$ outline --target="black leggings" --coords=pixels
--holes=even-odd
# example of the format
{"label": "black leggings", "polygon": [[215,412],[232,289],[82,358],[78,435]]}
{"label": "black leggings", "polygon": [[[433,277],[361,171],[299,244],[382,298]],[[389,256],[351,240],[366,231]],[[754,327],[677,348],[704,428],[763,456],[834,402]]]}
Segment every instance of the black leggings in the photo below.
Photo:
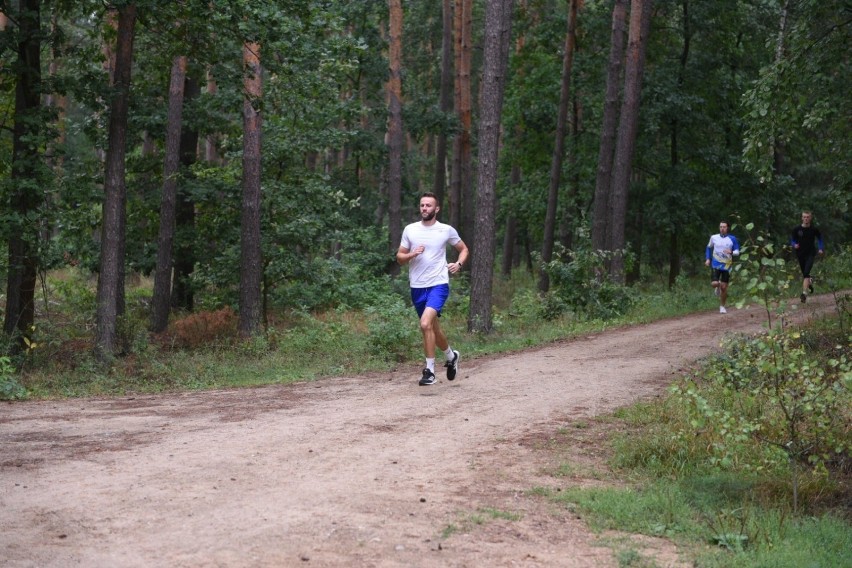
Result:
{"label": "black leggings", "polygon": [[810,278],[810,273],[814,263],[815,259],[815,255],[811,254],[812,255],[797,255],[803,277],[804,278]]}

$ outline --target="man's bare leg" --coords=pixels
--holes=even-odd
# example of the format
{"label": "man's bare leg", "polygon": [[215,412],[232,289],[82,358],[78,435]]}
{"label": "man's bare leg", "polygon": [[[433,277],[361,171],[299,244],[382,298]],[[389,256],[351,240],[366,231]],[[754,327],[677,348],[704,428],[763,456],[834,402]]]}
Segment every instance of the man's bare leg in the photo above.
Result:
{"label": "man's bare leg", "polygon": [[421,332],[423,336],[424,353],[427,359],[435,359],[435,353],[436,343],[439,339],[439,335],[445,344],[446,338],[441,330],[437,320],[438,316],[437,312],[434,308],[426,307],[421,317],[420,322]]}

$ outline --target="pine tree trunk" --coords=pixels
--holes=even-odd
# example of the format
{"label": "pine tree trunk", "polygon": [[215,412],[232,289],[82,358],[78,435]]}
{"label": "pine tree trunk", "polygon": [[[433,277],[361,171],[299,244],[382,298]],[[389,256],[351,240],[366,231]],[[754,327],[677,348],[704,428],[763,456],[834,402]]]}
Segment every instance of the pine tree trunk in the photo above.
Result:
{"label": "pine tree trunk", "polygon": [[[402,231],[401,205],[402,193],[402,166],[404,139],[402,116],[402,82],[401,84],[403,14],[401,0],[389,0],[389,67],[389,79],[387,84],[388,110],[388,197],[389,251],[395,251],[400,246]],[[392,261],[389,265],[392,274],[398,274],[400,270],[399,264]]]}
{"label": "pine tree trunk", "polygon": [[610,183],[612,172],[618,116],[619,87],[623,63],[627,7],[630,0],[616,0],[613,8],[611,32],[611,46],[607,71],[605,97],[596,177],[592,226],[592,246],[594,250],[607,250],[607,228],[609,215]]}
{"label": "pine tree trunk", "polygon": [[160,220],[158,236],[157,258],[154,279],[150,328],[151,332],[160,333],[166,329],[171,305],[172,263],[176,219],[176,200],[180,159],[179,155],[187,61],[187,56],[176,56],[173,61],[171,72],[168,103],[168,110],[164,158],[163,184],[160,208]]}
{"label": "pine tree trunk", "polygon": [[261,294],[262,260],[260,220],[261,198],[261,138],[262,118],[259,110],[262,93],[262,70],[260,62],[260,43],[246,42],[243,47],[244,81],[243,124],[243,158],[241,224],[241,245],[239,313],[238,329],[241,336],[246,338],[258,333],[261,321]]}
{"label": "pine tree trunk", "polygon": [[639,108],[644,62],[651,16],[652,0],[632,0],[627,54],[625,69],[624,94],[621,108],[618,135],[616,145],[610,192],[611,214],[608,221],[608,249],[614,252],[610,272],[610,276],[613,281],[620,284],[625,283],[623,250],[625,246],[625,228],[632,163],[639,121]]}
{"label": "pine tree trunk", "polygon": [[[471,216],[465,214],[465,206],[469,214],[472,210],[472,205],[466,205],[465,200],[470,200],[472,191],[472,156],[471,139],[472,117],[471,81],[472,43],[472,0],[458,0],[454,13],[455,80],[454,87],[455,106],[459,121],[460,129],[455,138],[453,148],[453,161],[450,203],[450,224],[458,229],[465,235],[470,228]],[[471,252],[473,243],[468,243]]]}
{"label": "pine tree trunk", "polygon": [[571,149],[569,153],[569,169],[572,173],[567,206],[565,207],[561,226],[560,241],[566,250],[572,251],[574,247],[574,236],[577,222],[581,217],[579,192],[580,190],[581,178],[578,166],[578,159],[580,144],[580,112],[581,106],[575,89],[572,102],[571,135]]}
{"label": "pine tree trunk", "polygon": [[[683,43],[681,52],[678,79],[678,92],[682,92],[690,49],[692,35],[689,14],[689,0],[681,0]],[[679,245],[680,221],[676,219],[672,224],[669,242],[669,257],[668,288],[673,289],[681,270],[681,263]],[[680,123],[677,117],[674,117],[671,122],[670,153],[670,164],[675,173],[679,167],[679,127]],[[677,206],[671,202],[673,210]]]}
{"label": "pine tree trunk", "polygon": [[[452,33],[453,17],[451,0],[442,0],[442,39],[440,97],[440,109],[442,113],[449,114],[452,110],[453,103],[452,96],[452,84],[453,80],[452,71]],[[437,195],[439,204],[443,206],[446,189],[447,153],[447,134],[442,130],[437,136],[436,145],[435,168],[432,192]]]}
{"label": "pine tree trunk", "polygon": [[114,79],[114,93],[110,106],[108,145],[105,164],[104,193],[100,264],[97,293],[96,334],[96,353],[101,360],[108,360],[115,354],[117,343],[117,319],[123,310],[126,188],[125,183],[125,164],[133,50],[134,29],[137,15],[136,4],[130,3],[118,8],[118,32],[115,56]]}
{"label": "pine tree trunk", "polygon": [[[194,310],[194,295],[191,280],[196,261],[194,244],[195,232],[195,202],[187,188],[187,183],[178,186],[176,220],[177,229],[174,248],[174,270],[171,299],[172,309]],[[188,182],[192,180],[192,167],[198,159],[199,134],[197,130],[184,124],[181,130],[180,147],[181,180]],[[188,104],[200,95],[200,84],[190,76],[187,76],[184,93],[184,99]]]}
{"label": "pine tree trunk", "polygon": [[[214,134],[208,134],[205,139],[204,158],[206,162],[215,165],[221,165],[221,158],[219,154],[218,141],[218,136]],[[218,86],[212,70],[208,69],[206,73],[206,91],[208,96],[215,97],[218,91]]]}
{"label": "pine tree trunk", "polygon": [[[516,266],[515,251],[517,240],[517,217],[511,214],[507,216],[504,234],[502,261],[501,272],[504,278],[509,278],[513,267]],[[514,187],[520,184],[521,178],[521,167],[517,164],[513,164],[510,175],[510,185]]]}
{"label": "pine tree trunk", "polygon": [[484,63],[482,82],[482,102],[478,135],[479,148],[478,157],[476,217],[471,278],[471,297],[468,324],[468,331],[489,333],[492,328],[492,295],[494,264],[496,211],[497,207],[496,192],[500,135],[500,124],[506,80],[507,62],[511,32],[514,0],[488,2],[486,9]]}
{"label": "pine tree trunk", "polygon": [[[542,260],[544,264],[549,263],[552,259],[555,238],[559,188],[561,181],[562,168],[565,149],[565,142],[568,120],[568,111],[571,103],[570,88],[570,83],[574,52],[577,9],[577,0],[569,0],[569,11],[567,21],[567,28],[564,45],[562,76],[553,154],[551,161],[550,179],[542,247]],[[539,274],[538,291],[545,292],[549,291],[549,275],[543,267]]]}
{"label": "pine tree trunk", "polygon": [[13,222],[8,241],[8,269],[4,326],[5,334],[16,339],[12,346],[13,352],[19,352],[25,345],[24,340],[31,336],[34,322],[34,304],[38,267],[38,229],[29,220],[44,200],[39,190],[42,158],[39,146],[42,127],[38,115],[41,102],[41,44],[40,3],[36,0],[25,0],[20,3],[18,14],[18,34],[14,125],[12,131],[12,164],[11,168],[12,192],[10,203],[12,215],[6,216]]}

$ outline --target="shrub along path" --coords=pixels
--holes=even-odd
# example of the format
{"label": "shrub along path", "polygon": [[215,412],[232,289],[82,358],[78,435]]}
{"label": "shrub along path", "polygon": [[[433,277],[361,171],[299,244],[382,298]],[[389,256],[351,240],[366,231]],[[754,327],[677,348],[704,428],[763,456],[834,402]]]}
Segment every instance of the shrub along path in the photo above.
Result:
{"label": "shrub along path", "polygon": [[[451,384],[440,372],[438,385],[418,387],[419,369],[412,366],[389,373],[262,388],[166,395],[17,403],[0,405],[0,565],[7,567],[151,567],[416,566],[420,567],[485,566],[617,566],[613,553],[573,515],[528,492],[533,487],[560,488],[579,481],[552,475],[558,463],[599,453],[602,448],[578,447],[576,455],[553,456],[546,443],[558,431],[643,398],[660,394],[686,367],[717,349],[725,332],[758,332],[766,318],[762,309],[712,312],[608,331],[506,356],[463,360],[459,378]],[[679,565],[672,545],[647,539],[642,545],[663,566]],[[831,309],[831,297],[815,297],[795,315],[806,318]]]}

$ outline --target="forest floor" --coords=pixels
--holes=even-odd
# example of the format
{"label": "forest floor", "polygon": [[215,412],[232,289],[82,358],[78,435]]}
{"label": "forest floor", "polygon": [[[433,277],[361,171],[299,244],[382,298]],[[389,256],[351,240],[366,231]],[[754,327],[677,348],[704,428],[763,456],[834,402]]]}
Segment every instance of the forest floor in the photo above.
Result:
{"label": "forest floor", "polygon": [[[662,539],[591,532],[580,518],[531,489],[608,483],[606,460],[612,423],[592,418],[661,393],[698,360],[718,350],[725,333],[761,331],[766,313],[755,307],[722,315],[715,311],[593,334],[510,355],[462,360],[458,379],[419,388],[419,367],[404,367],[393,372],[251,389],[0,404],[0,566],[7,567],[478,567],[617,567],[612,541],[622,537],[659,567],[687,566],[672,543]],[[832,309],[830,296],[816,297],[795,313],[799,319]]]}

